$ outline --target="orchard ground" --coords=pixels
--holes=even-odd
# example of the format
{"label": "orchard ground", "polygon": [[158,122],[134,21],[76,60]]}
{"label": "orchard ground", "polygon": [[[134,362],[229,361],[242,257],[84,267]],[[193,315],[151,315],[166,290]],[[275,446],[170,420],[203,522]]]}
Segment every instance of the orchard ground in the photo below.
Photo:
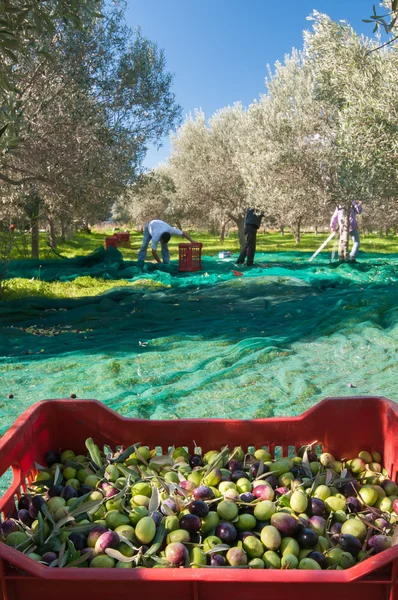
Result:
{"label": "orchard ground", "polygon": [[[113,288],[115,282],[90,277],[79,278],[73,282],[63,283],[58,281],[54,282],[43,282],[37,279],[15,279],[9,280],[3,294],[2,300],[12,300],[33,296],[57,298],[80,297],[101,294]],[[330,232],[325,231],[318,234],[306,233],[302,235],[300,245],[296,244],[293,234],[285,233],[282,237],[281,233],[259,233],[257,237],[257,259],[262,252],[297,252],[302,253],[315,252]],[[60,242],[57,248],[57,252],[64,257],[71,258],[88,255],[104,244],[105,237],[113,235],[113,230],[104,228],[100,230],[94,230],[90,233],[78,233],[69,240],[64,242]],[[202,256],[214,256],[225,249],[237,254],[239,250],[239,242],[237,233],[231,233],[222,244],[218,237],[205,232],[190,231],[190,234],[194,239],[203,243]],[[388,235],[381,237],[375,234],[361,234],[361,250],[365,253],[393,254],[398,252],[398,236]],[[131,249],[125,248],[121,249],[124,259],[129,260],[137,260],[137,255],[142,239],[142,233],[130,229]],[[24,260],[29,257],[29,236],[21,237],[17,233],[12,255],[13,259]],[[40,238],[40,258],[60,260],[51,250],[48,245],[48,235],[41,233]],[[173,236],[169,244],[172,261],[178,259],[178,245],[182,240]],[[322,255],[330,256],[332,246],[330,244]],[[147,260],[152,259],[149,249]],[[124,285],[131,285],[127,280]],[[119,281],[118,286],[124,284]]]}
{"label": "orchard ground", "polygon": [[[10,279],[0,306],[0,434],[5,432],[24,409],[40,399],[69,397],[72,392],[79,398],[96,398],[126,416],[152,419],[200,417],[253,418],[300,414],[326,396],[383,395],[396,399],[396,366],[398,342],[398,239],[362,235],[362,245],[357,265],[330,262],[331,247],[310,264],[308,259],[328,234],[303,235],[301,246],[296,246],[292,235],[259,234],[255,268],[242,268],[236,276],[237,237],[231,235],[222,246],[215,237],[195,232],[192,237],[204,243],[203,272],[179,275],[176,263],[178,238],[171,243],[173,265],[167,270],[148,263],[142,273],[135,263],[142,235],[132,234],[132,249],[122,249],[123,257],[117,252],[99,252],[93,279],[89,268],[78,261],[53,260],[57,277],[49,282],[36,277]],[[57,249],[60,254],[70,257],[88,255],[102,245],[107,231],[80,234]],[[218,260],[217,253],[224,248],[236,253],[231,260]],[[47,265],[51,252],[42,237],[43,260]],[[19,264],[28,269],[29,258]],[[68,263],[67,277],[62,276]]]}

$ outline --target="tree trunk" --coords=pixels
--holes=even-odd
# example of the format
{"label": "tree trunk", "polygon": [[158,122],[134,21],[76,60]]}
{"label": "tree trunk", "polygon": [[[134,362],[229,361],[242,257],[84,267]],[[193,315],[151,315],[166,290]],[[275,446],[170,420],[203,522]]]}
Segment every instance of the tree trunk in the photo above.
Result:
{"label": "tree trunk", "polygon": [[48,216],[49,227],[50,239],[50,244],[52,248],[56,249],[57,247],[57,240],[56,235],[55,224],[54,220],[52,216]]}
{"label": "tree trunk", "polygon": [[343,207],[342,226],[341,224],[338,256],[340,261],[346,260],[348,259],[349,245],[349,223],[351,207],[351,202],[348,207]]}
{"label": "tree trunk", "polygon": [[223,244],[225,240],[226,229],[228,222],[229,224],[230,219],[224,219],[221,221],[220,236],[220,243]]}
{"label": "tree trunk", "polygon": [[238,229],[238,234],[240,246],[241,251],[242,250],[245,244],[245,235],[244,231],[245,227],[245,219],[244,215],[236,217],[229,214],[229,218],[235,223]]}
{"label": "tree trunk", "polygon": [[284,236],[284,227],[282,224],[280,227],[280,235],[283,236]]}
{"label": "tree trunk", "polygon": [[25,211],[29,219],[30,224],[31,240],[31,257],[36,259],[39,258],[39,218],[40,200],[40,196],[35,190],[31,190],[33,191],[26,197]]}
{"label": "tree trunk", "polygon": [[63,217],[62,216],[60,220],[61,232],[61,241],[64,242],[65,242],[66,238],[66,232],[65,221]]}
{"label": "tree trunk", "polygon": [[181,230],[183,230],[182,227],[182,225],[180,221],[178,220],[176,220],[177,227]]}
{"label": "tree trunk", "polygon": [[31,220],[31,256],[34,260],[39,258],[39,225],[38,214],[37,217],[32,217]]}
{"label": "tree trunk", "polygon": [[301,239],[301,218],[299,218],[296,222],[294,229],[294,232],[295,242],[297,246],[300,243]]}
{"label": "tree trunk", "polygon": [[314,231],[315,235],[318,235],[318,228],[317,224],[314,228]]}

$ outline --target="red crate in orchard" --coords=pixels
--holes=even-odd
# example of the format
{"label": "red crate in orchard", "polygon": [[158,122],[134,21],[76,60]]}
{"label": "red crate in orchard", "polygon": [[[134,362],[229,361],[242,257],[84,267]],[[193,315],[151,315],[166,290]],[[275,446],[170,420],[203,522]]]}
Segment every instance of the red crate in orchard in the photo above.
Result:
{"label": "red crate in orchard", "polygon": [[114,236],[106,237],[105,240],[105,248],[107,249],[111,247],[113,247],[118,248],[119,244],[119,242],[117,237],[116,235]]}
{"label": "red crate in orchard", "polygon": [[202,270],[201,257],[202,243],[196,243],[192,244],[188,243],[180,243],[179,246],[179,272],[194,272]]}
{"label": "red crate in orchard", "polygon": [[126,232],[118,232],[116,235],[118,238],[120,242],[129,242],[130,240],[130,235],[129,231],[124,231]]}
{"label": "red crate in orchard", "polygon": [[[245,449],[266,447],[270,453],[285,456],[312,442],[318,451],[327,451],[339,458],[354,456],[361,450],[382,452],[384,465],[390,478],[397,482],[398,456],[398,405],[388,399],[377,397],[327,398],[299,417],[246,420],[199,419],[171,421],[127,419],[95,400],[49,400],[36,403],[24,413],[0,440],[0,476],[11,467],[14,480],[0,501],[0,516],[4,518],[15,515],[17,500],[37,473],[35,462],[43,465],[45,452],[50,449],[70,449],[86,454],[85,439],[91,436],[100,447],[104,444],[128,446],[139,441],[150,448],[160,447],[165,451],[172,446],[182,446],[193,452],[194,439],[203,452],[227,445],[231,448],[240,445]],[[365,600],[398,600],[398,544],[346,570],[291,570],[220,568],[136,569],[50,568],[33,560],[16,550],[0,542],[0,600],[43,600],[49,598],[60,600],[133,598],[172,600],[217,600],[221,597],[231,600]]]}

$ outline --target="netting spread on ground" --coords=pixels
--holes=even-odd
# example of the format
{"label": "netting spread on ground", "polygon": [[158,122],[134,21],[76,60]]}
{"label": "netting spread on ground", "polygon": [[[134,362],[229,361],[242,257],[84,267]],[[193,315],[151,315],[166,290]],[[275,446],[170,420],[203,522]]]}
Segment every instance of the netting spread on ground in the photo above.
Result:
{"label": "netting spread on ground", "polygon": [[[126,416],[149,418],[211,417],[244,418],[299,414],[325,396],[378,394],[396,398],[398,335],[398,257],[363,254],[356,265],[330,263],[328,254],[311,263],[303,253],[257,254],[257,267],[244,270],[242,276],[235,275],[233,261],[204,258],[202,273],[179,275],[175,264],[168,267],[149,264],[141,271],[135,262],[124,262],[118,250],[110,249],[72,260],[12,262],[9,276],[65,281],[88,275],[115,280],[115,290],[105,295],[87,298],[54,300],[39,298],[0,304],[0,434],[4,432],[24,409],[39,399],[69,396],[73,392],[79,397],[97,398]],[[117,279],[129,279],[132,287],[117,287]],[[14,394],[14,400],[7,400],[7,393]]]}

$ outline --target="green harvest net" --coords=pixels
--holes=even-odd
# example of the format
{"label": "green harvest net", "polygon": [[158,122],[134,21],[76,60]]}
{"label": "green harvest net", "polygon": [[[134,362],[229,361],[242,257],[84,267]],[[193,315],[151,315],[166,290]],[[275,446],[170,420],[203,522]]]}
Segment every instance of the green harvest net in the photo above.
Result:
{"label": "green harvest net", "polygon": [[[147,264],[142,272],[136,262],[124,262],[120,252],[112,248],[74,259],[50,261],[14,261],[10,267],[9,277],[39,278],[44,281],[69,281],[82,276],[100,277],[116,281],[113,291],[101,296],[72,299],[53,299],[33,298],[0,304],[0,434],[5,432],[23,410],[40,399],[68,397],[72,392],[81,398],[96,398],[125,416],[155,419],[194,417],[253,418],[300,414],[326,396],[378,394],[395,398],[398,348],[398,256],[362,254],[357,265],[329,263],[329,254],[320,255],[310,264],[309,255],[297,252],[256,254],[257,267],[242,269],[243,275],[234,274],[233,259],[204,258],[202,272],[179,274],[176,262],[167,267]],[[131,281],[131,286],[118,288],[118,279]]]}

